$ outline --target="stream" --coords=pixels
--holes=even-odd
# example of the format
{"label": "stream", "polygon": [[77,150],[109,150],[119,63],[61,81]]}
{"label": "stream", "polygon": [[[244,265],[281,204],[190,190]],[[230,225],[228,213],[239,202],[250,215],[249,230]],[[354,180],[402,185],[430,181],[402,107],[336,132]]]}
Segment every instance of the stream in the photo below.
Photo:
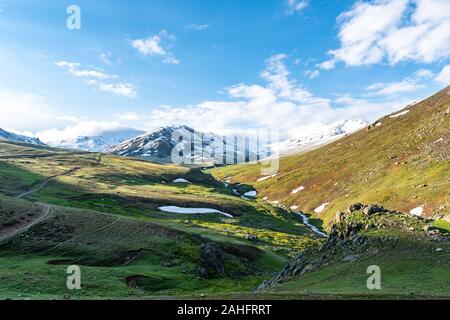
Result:
{"label": "stream", "polygon": [[[297,215],[301,217],[304,225],[305,225],[310,229],[316,234],[322,237],[326,237],[329,236],[325,233],[319,230],[317,227],[310,223],[310,218],[304,213],[300,211],[294,210],[291,209],[292,212]],[[233,188],[227,183],[222,182],[224,183],[222,184],[228,189],[232,191],[235,195],[239,196],[244,199],[249,201],[253,201],[250,199],[240,194],[237,190]],[[276,204],[278,205],[273,205],[274,207],[287,211],[286,207],[285,206],[281,204]]]}
{"label": "stream", "polygon": [[292,210],[294,213],[302,217],[303,223],[304,224],[310,228],[313,232],[323,237],[327,237],[327,234],[320,231],[317,227],[313,225],[309,222],[310,218],[305,214],[299,211]]}

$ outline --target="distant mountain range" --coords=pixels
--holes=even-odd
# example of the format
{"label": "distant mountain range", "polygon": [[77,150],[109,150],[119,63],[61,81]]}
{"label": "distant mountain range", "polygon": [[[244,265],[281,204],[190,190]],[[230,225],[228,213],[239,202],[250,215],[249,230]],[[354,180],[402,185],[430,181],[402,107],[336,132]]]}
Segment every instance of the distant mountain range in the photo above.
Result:
{"label": "distant mountain range", "polygon": [[[217,162],[229,164],[247,162],[257,160],[257,154],[259,160],[269,156],[277,151],[282,155],[306,150],[340,138],[346,135],[368,126],[368,122],[361,120],[347,120],[331,125],[326,125],[312,133],[289,139],[280,143],[273,143],[268,146],[263,143],[258,148],[255,141],[245,141],[246,137],[228,137],[224,142],[223,137],[213,134],[206,134],[185,126],[164,127],[157,130],[126,141],[106,151],[107,153],[122,156],[145,158],[162,162],[170,162],[173,148],[185,149],[184,156],[184,161],[189,161],[193,160],[202,162],[213,154]],[[196,148],[195,152],[191,154],[191,146],[176,140],[174,136],[175,133],[192,141]]]}
{"label": "distant mountain range", "polygon": [[6,131],[0,128],[0,139],[16,142],[27,143],[32,144],[45,146],[46,145],[37,138],[30,137],[13,133],[11,132]]}
{"label": "distant mountain range", "polygon": [[[104,153],[130,157],[137,157],[158,162],[168,163],[172,162],[172,151],[176,148],[175,154],[182,156],[177,160],[185,163],[196,162],[213,162],[217,164],[230,164],[254,161],[265,158],[273,154],[285,155],[305,151],[333,141],[369,125],[365,120],[347,120],[330,125],[324,125],[313,132],[293,137],[285,141],[272,143],[262,142],[258,146],[256,141],[241,136],[233,137],[225,137],[216,134],[197,131],[187,126],[167,126],[147,133],[143,131],[131,128],[123,128],[112,130],[106,130],[90,136],[80,136],[68,139],[59,140],[55,139],[49,144],[54,147]],[[38,138],[33,138],[15,134],[0,129],[0,138],[12,141],[44,145]],[[184,137],[183,141],[178,140],[178,136]]]}
{"label": "distant mountain range", "polygon": [[135,137],[144,133],[144,131],[139,130],[131,128],[122,128],[114,130],[107,130],[92,136],[80,136],[70,139],[66,139],[52,144],[52,146],[62,148],[70,149],[74,149],[93,152],[104,152],[109,149],[127,140]]}

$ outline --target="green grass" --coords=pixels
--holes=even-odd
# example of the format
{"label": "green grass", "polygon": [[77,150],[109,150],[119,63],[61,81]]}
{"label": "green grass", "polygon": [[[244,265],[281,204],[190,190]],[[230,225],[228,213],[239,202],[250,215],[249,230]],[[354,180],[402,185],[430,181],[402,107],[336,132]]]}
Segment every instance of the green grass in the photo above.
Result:
{"label": "green grass", "polygon": [[[31,208],[33,203],[40,202],[52,205],[51,216],[21,235],[6,243],[0,244],[0,267],[8,271],[0,276],[0,298],[60,298],[68,292],[65,286],[65,268],[70,264],[81,265],[83,275],[83,290],[69,293],[76,298],[106,298],[110,297],[133,298],[211,294],[227,294],[252,291],[263,280],[282,268],[294,254],[303,249],[320,245],[321,241],[299,222],[296,216],[255,201],[247,201],[234,195],[209,175],[202,173],[199,169],[157,164],[139,160],[85,153],[75,153],[58,150],[34,148],[22,145],[4,144],[0,141],[0,172],[6,172],[0,177],[5,183],[0,186],[0,193],[8,197],[0,197],[0,207]],[[226,255],[225,274],[208,279],[198,277],[200,245],[206,242],[216,243]],[[163,213],[157,208],[163,205],[214,208],[234,215],[233,219],[217,215],[182,215]],[[9,197],[31,189],[50,177],[54,177],[42,188],[20,200],[14,200]],[[125,278],[136,275],[142,277],[138,289],[128,287]],[[192,184],[172,184],[176,178],[186,178]],[[70,175],[60,175],[75,167],[80,169]],[[133,256],[130,263],[123,260],[128,255]],[[8,184],[8,180],[14,180],[17,184]]]}
{"label": "green grass", "polygon": [[[27,297],[34,298],[57,298],[68,292],[65,285],[67,265],[75,264],[81,266],[83,277],[83,290],[70,293],[77,297],[82,298],[119,297],[142,297],[152,295],[172,295],[221,291],[230,292],[237,289],[250,290],[259,282],[282,266],[286,260],[272,253],[251,247],[241,242],[217,242],[232,252],[243,252],[234,256],[231,252],[229,261],[238,261],[237,265],[229,264],[225,269],[231,276],[205,280],[198,277],[196,272],[199,258],[199,247],[206,239],[189,233],[135,220],[131,218],[116,217],[105,214],[61,208],[55,208],[50,218],[0,247],[2,267],[7,271],[1,275],[0,297],[5,298]],[[133,274],[155,279],[159,286],[145,286],[140,290],[127,287],[125,279]],[[256,256],[245,265],[242,259],[249,260],[244,253],[248,250],[256,250]]]}
{"label": "green grass", "polygon": [[[373,256],[351,263],[337,261],[317,271],[311,272],[275,287],[272,292],[295,294],[330,294],[344,296],[348,295],[371,296],[391,296],[416,297],[420,296],[428,298],[449,296],[450,283],[450,270],[448,266],[450,262],[450,244],[436,244],[408,239],[403,239],[400,243]],[[381,290],[368,290],[366,283],[368,277],[367,268],[372,265],[378,265],[381,269]],[[438,247],[446,251],[436,252]]]}

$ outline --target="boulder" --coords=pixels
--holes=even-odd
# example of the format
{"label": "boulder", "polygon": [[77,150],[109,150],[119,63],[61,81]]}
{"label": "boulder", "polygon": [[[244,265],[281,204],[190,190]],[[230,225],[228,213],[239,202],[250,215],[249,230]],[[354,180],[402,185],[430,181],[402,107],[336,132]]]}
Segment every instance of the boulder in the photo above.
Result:
{"label": "boulder", "polygon": [[363,211],[364,214],[369,216],[374,214],[384,212],[386,211],[384,207],[380,205],[376,204],[372,204],[364,208]]}
{"label": "boulder", "polygon": [[225,254],[221,248],[217,244],[210,242],[206,242],[208,243],[203,243],[200,247],[200,266],[198,270],[198,275],[202,278],[212,278],[224,275],[225,271],[225,266],[226,258]]}
{"label": "boulder", "polygon": [[364,208],[364,205],[360,203],[355,203],[357,204],[352,204],[347,210],[348,213],[352,213],[356,211],[360,210]]}
{"label": "boulder", "polygon": [[338,223],[339,223],[343,221],[345,217],[346,213],[344,212],[339,211],[336,213],[335,222]]}

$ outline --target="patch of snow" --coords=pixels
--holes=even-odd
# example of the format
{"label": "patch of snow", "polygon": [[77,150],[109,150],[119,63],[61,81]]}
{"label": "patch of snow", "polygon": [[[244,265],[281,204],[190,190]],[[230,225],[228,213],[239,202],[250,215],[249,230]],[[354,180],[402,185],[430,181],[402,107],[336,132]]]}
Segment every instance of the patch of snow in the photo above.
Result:
{"label": "patch of snow", "polygon": [[407,110],[400,112],[396,114],[390,116],[390,118],[396,118],[407,114],[407,112],[408,114],[410,110]]}
{"label": "patch of snow", "polygon": [[330,203],[324,203],[318,207],[313,211],[316,213],[322,213],[329,204]]}
{"label": "patch of snow", "polygon": [[378,127],[382,125],[382,124],[383,123],[379,122],[374,126]]}
{"label": "patch of snow", "polygon": [[255,197],[257,196],[257,192],[253,190],[254,191],[249,191],[244,194],[244,196],[249,197]]}
{"label": "patch of snow", "polygon": [[162,206],[164,207],[159,207],[159,210],[170,213],[187,214],[206,214],[215,213],[220,214],[229,218],[233,218],[233,216],[232,215],[215,209],[203,208],[183,208],[175,206]]}
{"label": "patch of snow", "polygon": [[297,188],[292,191],[291,194],[295,194],[305,189],[305,187],[303,186],[301,186]]}
{"label": "patch of snow", "polygon": [[293,206],[291,206],[290,209],[292,210],[296,210],[300,207],[295,205]]}
{"label": "patch of snow", "polygon": [[418,217],[422,216],[423,212],[423,206],[422,206],[415,208],[410,211],[410,212],[411,215],[420,216]]}
{"label": "patch of snow", "polygon": [[263,177],[262,177],[257,180],[258,182],[268,180],[268,179],[276,177],[278,174],[274,174],[269,176]]}
{"label": "patch of snow", "polygon": [[173,183],[190,183],[189,181],[183,178],[179,178],[175,180],[174,179]]}

